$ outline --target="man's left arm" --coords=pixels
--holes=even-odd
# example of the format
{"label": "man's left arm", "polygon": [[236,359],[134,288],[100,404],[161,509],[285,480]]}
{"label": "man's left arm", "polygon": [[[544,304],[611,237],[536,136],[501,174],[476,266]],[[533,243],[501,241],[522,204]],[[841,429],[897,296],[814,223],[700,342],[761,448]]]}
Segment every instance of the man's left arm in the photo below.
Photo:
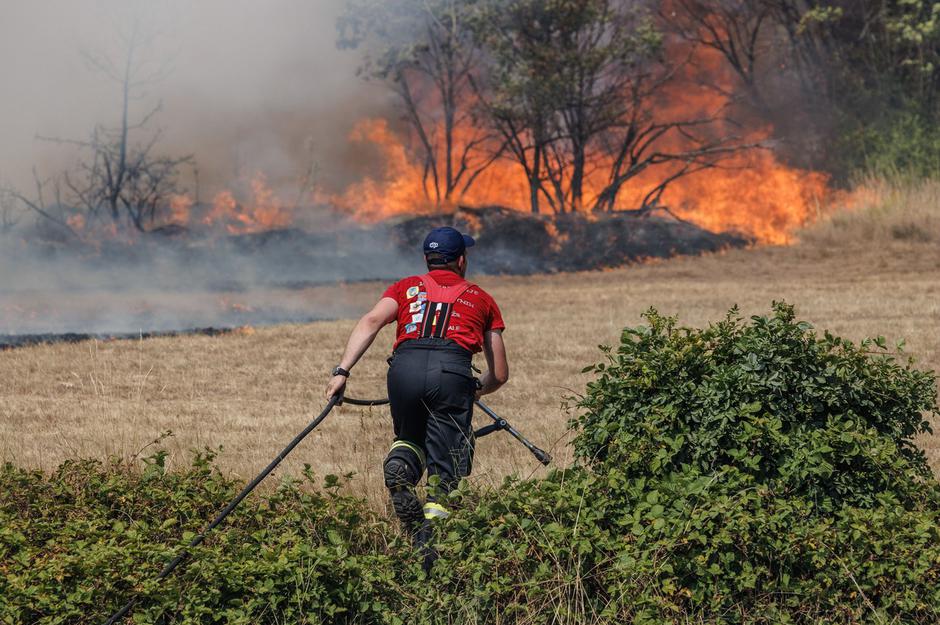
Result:
{"label": "man's left arm", "polygon": [[[382,297],[374,308],[360,319],[350,335],[342,358],[339,367],[347,371],[351,370],[371,345],[378,333],[383,327],[397,318],[398,312],[398,303],[395,299],[388,297]],[[328,399],[345,389],[346,376],[336,375],[331,378],[326,389],[326,395]]]}
{"label": "man's left arm", "polygon": [[508,381],[509,375],[508,361],[502,335],[502,328],[485,331],[483,349],[487,364],[487,370],[480,379],[481,387],[476,393],[477,400],[482,396],[496,391]]}

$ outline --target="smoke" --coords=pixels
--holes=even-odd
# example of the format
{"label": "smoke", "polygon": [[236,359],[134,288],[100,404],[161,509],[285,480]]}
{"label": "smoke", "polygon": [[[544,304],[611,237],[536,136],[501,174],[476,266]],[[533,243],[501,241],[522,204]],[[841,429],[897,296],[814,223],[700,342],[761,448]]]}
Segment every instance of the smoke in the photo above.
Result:
{"label": "smoke", "polygon": [[[183,169],[180,181],[190,194],[208,202],[215,193],[263,171],[268,186],[287,203],[296,203],[303,176],[315,169],[315,185],[328,194],[363,176],[364,159],[346,139],[356,119],[387,114],[392,101],[387,91],[356,77],[357,55],[336,49],[335,21],[345,0],[146,0],[49,0],[39,3],[5,3],[0,34],[0,183],[31,193],[34,169],[43,177],[76,167],[77,150],[36,136],[86,140],[95,126],[117,127],[121,110],[121,87],[89,63],[89,57],[122,61],[122,39],[137,16],[146,34],[139,73],[146,81],[131,104],[132,122],[162,104],[145,134],[159,130],[162,136],[154,152],[171,156],[193,155],[197,169]],[[305,229],[237,236],[114,237],[88,244],[38,242],[34,214],[22,214],[17,228],[0,238],[0,334],[91,333],[128,333],[285,322],[351,315],[349,304],[335,293],[325,298],[315,285],[340,281],[393,278],[420,270],[418,254],[403,255],[384,227],[366,228],[342,222],[329,209],[303,206],[296,222]]]}
{"label": "smoke", "polygon": [[130,244],[116,240],[94,249],[72,247],[45,249],[9,238],[1,239],[0,262],[0,335],[87,333],[108,335],[309,321],[316,319],[350,317],[369,302],[346,300],[342,289],[321,289],[325,285],[364,279],[390,280],[420,272],[422,259],[418,251],[405,255],[387,227],[365,228],[350,226],[314,234],[292,229],[214,238],[146,238]]}
{"label": "smoke", "polygon": [[28,189],[33,165],[48,173],[71,165],[75,155],[59,145],[37,140],[36,135],[86,139],[95,123],[115,127],[120,116],[120,88],[86,63],[87,53],[120,59],[120,39],[138,10],[150,39],[142,53],[160,78],[143,88],[144,96],[132,103],[131,118],[142,116],[160,101],[164,105],[152,125],[163,129],[160,152],[194,155],[199,167],[200,192],[206,196],[238,176],[264,170],[274,186],[288,186],[315,160],[321,184],[337,188],[360,175],[350,167],[359,159],[348,153],[346,137],[355,119],[387,112],[391,96],[379,86],[369,85],[356,77],[357,55],[337,50],[335,22],[344,0],[201,0],[197,3],[186,0],[49,0],[38,3],[5,3],[0,34],[0,181]]}
{"label": "smoke", "polygon": [[[0,27],[0,288],[0,334],[83,333],[128,333],[303,320],[356,314],[358,309],[313,287],[339,281],[394,278],[421,270],[416,243],[427,229],[448,219],[437,212],[426,222],[414,222],[407,241],[395,243],[395,225],[367,227],[346,221],[319,201],[340,207],[346,215],[412,216],[431,206],[425,186],[426,163],[407,148],[407,138],[393,130],[399,108],[390,90],[357,78],[358,53],[337,48],[335,23],[347,0],[46,0],[40,3],[6,3]],[[644,229],[626,219],[602,227],[622,228],[627,246],[606,230],[588,227],[595,219],[571,221],[562,237],[548,221],[493,218],[495,240],[506,243],[490,259],[492,271],[573,270],[601,266],[612,253],[623,261],[666,253],[695,253],[729,244],[722,234],[687,232],[676,214],[717,232],[732,229],[772,242],[787,242],[791,231],[814,213],[828,181],[822,174],[794,170],[767,152],[672,186],[662,200],[673,212]],[[172,205],[173,218],[149,224],[164,234],[119,231],[101,236],[91,229],[111,226],[107,217],[92,225],[74,210],[64,218],[88,235],[78,243],[28,211],[8,233],[9,203],[1,189],[8,184],[30,195],[34,166],[41,177],[77,168],[80,156],[75,146],[36,137],[87,140],[95,126],[118,127],[122,108],[121,86],[89,58],[122,63],[127,33],[134,23],[144,26],[129,120],[138,121],[160,104],[159,112],[138,136],[139,143],[159,129],[162,134],[151,156],[192,157],[196,167],[184,166],[179,181],[189,197]],[[523,171],[508,159],[494,162],[459,201],[476,205],[528,205]],[[680,119],[721,108],[726,93],[700,86],[669,98]],[[569,258],[564,241],[597,254]],[[638,179],[637,207],[651,184],[662,181]],[[520,244],[515,235],[530,226],[540,232]],[[474,216],[466,223],[472,230],[483,217]],[[187,224],[182,235],[172,224]]]}

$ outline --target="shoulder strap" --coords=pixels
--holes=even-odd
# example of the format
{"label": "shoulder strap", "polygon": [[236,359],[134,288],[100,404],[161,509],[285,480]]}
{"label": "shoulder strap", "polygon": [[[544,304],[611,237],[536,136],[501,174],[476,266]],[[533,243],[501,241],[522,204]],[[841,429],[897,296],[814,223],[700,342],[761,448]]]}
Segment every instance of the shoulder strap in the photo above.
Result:
{"label": "shoulder strap", "polygon": [[446,304],[452,304],[467,290],[472,286],[468,281],[462,279],[453,285],[445,287],[437,283],[428,273],[420,277],[423,282],[427,293],[428,301],[436,302]]}
{"label": "shoulder strap", "polygon": [[458,298],[472,286],[468,281],[462,279],[453,285],[446,287],[439,285],[428,273],[421,277],[427,293],[427,301],[423,313],[421,330],[419,336],[423,338],[433,337],[440,338],[446,338],[446,334],[454,304]]}

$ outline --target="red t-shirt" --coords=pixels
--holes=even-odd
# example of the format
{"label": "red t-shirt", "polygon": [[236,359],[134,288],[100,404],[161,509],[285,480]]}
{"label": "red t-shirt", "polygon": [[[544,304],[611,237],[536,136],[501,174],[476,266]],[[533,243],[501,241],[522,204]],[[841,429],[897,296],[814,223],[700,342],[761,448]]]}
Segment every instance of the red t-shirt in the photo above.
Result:
{"label": "red t-shirt", "polygon": [[[455,302],[445,337],[452,340],[473,353],[481,352],[483,345],[483,336],[485,331],[505,329],[505,325],[498,307],[491,296],[476,285],[471,285]],[[422,316],[426,306],[427,295],[421,276],[412,276],[403,279],[390,286],[384,293],[383,297],[394,299],[399,305],[396,340],[393,349],[398,347],[403,341],[418,338],[420,333]],[[431,277],[441,286],[450,286],[462,280],[459,275],[447,270],[435,270],[430,272]]]}

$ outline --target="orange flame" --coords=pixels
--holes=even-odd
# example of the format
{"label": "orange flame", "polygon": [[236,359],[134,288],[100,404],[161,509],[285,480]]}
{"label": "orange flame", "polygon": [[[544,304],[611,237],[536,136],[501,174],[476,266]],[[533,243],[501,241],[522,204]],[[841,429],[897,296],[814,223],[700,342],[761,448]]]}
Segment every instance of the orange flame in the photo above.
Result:
{"label": "orange flame", "polygon": [[[497,161],[484,171],[468,192],[461,194],[452,202],[444,202],[440,205],[430,198],[423,181],[423,169],[420,163],[410,155],[402,141],[391,129],[385,119],[363,119],[355,125],[349,136],[350,142],[376,147],[383,158],[383,171],[381,179],[367,177],[349,186],[340,193],[318,198],[362,220],[374,221],[399,215],[430,214],[452,210],[459,203],[483,205],[498,204],[524,207],[527,192],[525,178],[512,162]],[[458,143],[475,135],[474,129],[456,128]]]}
{"label": "orange flame", "polygon": [[776,244],[792,243],[795,231],[817,219],[831,195],[826,174],[787,167],[766,150],[737,157],[727,165],[738,167],[734,170],[709,170],[693,175],[666,190],[663,197],[663,204],[670,207],[678,215],[712,231],[731,230],[746,233],[763,243]]}
{"label": "orange flame", "polygon": [[80,231],[84,229],[86,225],[86,219],[84,215],[78,214],[74,214],[67,217],[66,222],[69,227],[76,231]]}
{"label": "orange flame", "polygon": [[[720,167],[709,169],[681,178],[668,187],[660,202],[678,216],[713,231],[733,230],[751,236],[765,244],[790,244],[797,229],[816,219],[831,195],[827,174],[795,168],[782,163],[771,150],[761,149],[737,153],[723,160]],[[501,205],[527,211],[529,205],[528,190],[524,173],[518,164],[508,159],[495,160],[480,176],[470,190],[438,205],[430,198],[423,181],[423,164],[409,152],[401,138],[392,131],[384,119],[365,119],[356,124],[349,136],[351,142],[375,147],[383,158],[383,170],[380,176],[365,178],[342,191],[323,199],[359,219],[371,221],[394,216],[448,212],[458,203],[474,205]],[[696,60],[687,70],[689,80],[664,92],[655,106],[662,120],[691,119],[713,114],[729,105],[734,79],[714,50],[700,49],[695,52]],[[618,196],[617,210],[639,208],[646,193],[670,173],[668,167],[649,169],[629,182]],[[604,157],[596,156],[598,174],[585,180],[585,205],[590,207],[603,189]],[[772,135],[773,128],[763,122],[738,140],[744,144],[758,143]],[[713,81],[722,84],[721,90],[692,87],[695,72],[708,74]],[[660,141],[656,148],[682,152],[682,139],[675,135]],[[472,140],[476,135],[473,128],[457,128],[457,145]]]}
{"label": "orange flame", "polygon": [[265,174],[257,172],[250,182],[251,192],[251,202],[247,204],[240,203],[231,190],[224,190],[217,193],[214,198],[210,210],[201,218],[201,223],[207,226],[221,226],[231,234],[242,234],[286,227],[293,222],[293,211],[285,207],[275,192],[268,187]]}
{"label": "orange flame", "polygon": [[169,222],[181,225],[189,223],[193,204],[193,200],[186,195],[176,194],[171,197],[169,202],[170,208],[170,215]]}
{"label": "orange flame", "polygon": [[[786,166],[766,149],[737,155],[724,162],[722,167],[692,174],[672,184],[663,195],[662,203],[679,216],[713,231],[732,230],[747,234],[764,243],[786,244],[791,242],[795,230],[814,220],[829,197],[828,175]],[[398,215],[426,214],[451,211],[456,203],[476,205],[505,205],[524,211],[528,205],[528,191],[523,173],[517,164],[499,159],[483,172],[469,192],[458,196],[453,202],[438,206],[428,196],[422,183],[421,165],[409,157],[401,141],[381,118],[358,122],[349,139],[358,143],[374,143],[385,158],[383,178],[367,177],[328,199],[332,204],[362,220],[373,221]],[[638,208],[646,191],[656,184],[659,172],[651,171],[634,179],[618,200],[617,209]],[[589,205],[600,189],[598,182],[590,180],[586,186]]]}

